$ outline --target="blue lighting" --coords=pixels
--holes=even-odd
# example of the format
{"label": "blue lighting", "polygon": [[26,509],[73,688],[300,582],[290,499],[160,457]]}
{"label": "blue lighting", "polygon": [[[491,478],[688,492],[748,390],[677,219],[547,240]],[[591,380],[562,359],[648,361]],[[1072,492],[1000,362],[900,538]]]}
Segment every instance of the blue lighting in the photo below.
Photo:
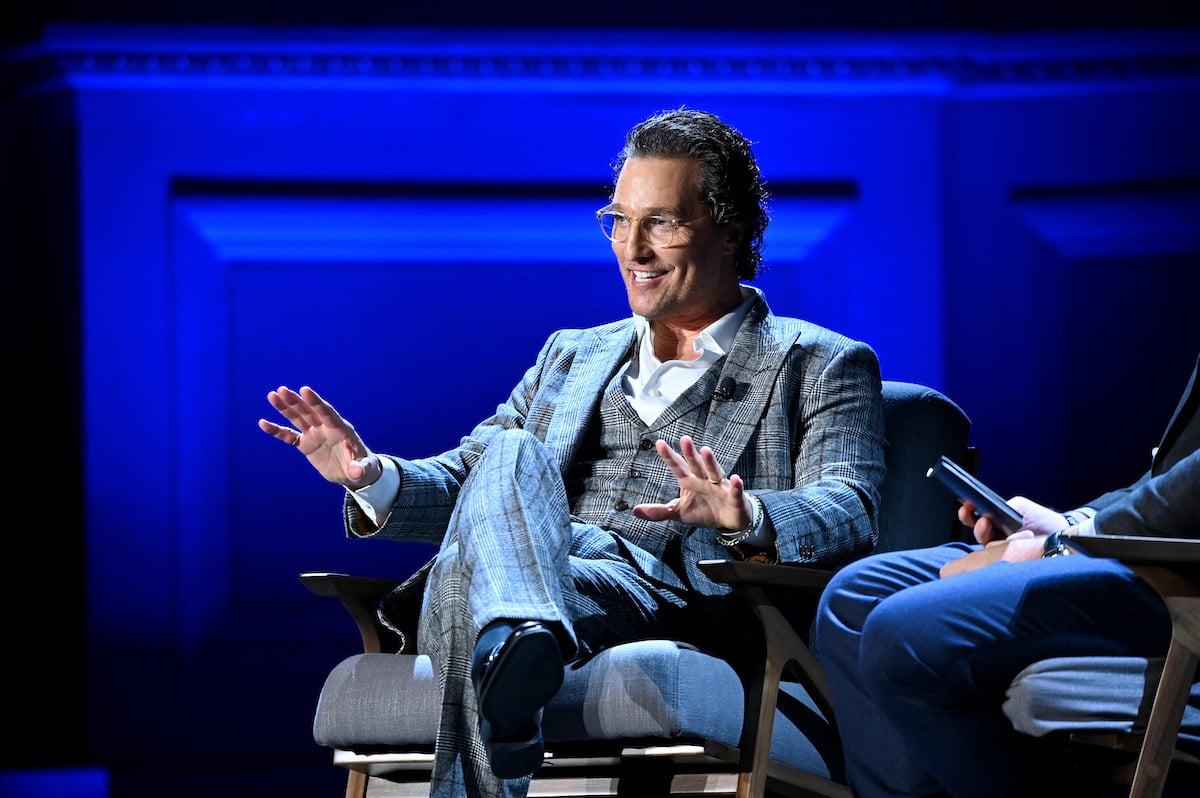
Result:
{"label": "blue lighting", "polygon": [[101,769],[73,768],[69,769],[0,771],[0,798],[109,798],[109,781],[107,772]]}

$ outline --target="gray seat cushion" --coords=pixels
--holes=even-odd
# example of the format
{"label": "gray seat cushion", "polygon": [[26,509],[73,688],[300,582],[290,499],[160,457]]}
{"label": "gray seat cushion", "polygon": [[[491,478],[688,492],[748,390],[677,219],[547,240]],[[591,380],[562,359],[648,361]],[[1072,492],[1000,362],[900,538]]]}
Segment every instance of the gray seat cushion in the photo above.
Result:
{"label": "gray seat cushion", "polygon": [[408,746],[432,743],[435,738],[440,709],[440,694],[430,660],[427,656],[374,653],[365,653],[349,657],[335,666],[327,677],[319,698],[314,720],[314,738],[317,743],[331,747],[352,750],[373,746]]}
{"label": "gray seat cushion", "polygon": [[[1148,669],[1150,685],[1156,684],[1162,668],[1162,659],[1114,657],[1064,657],[1048,659],[1033,663],[1018,674],[1009,687],[1003,709],[1016,730],[1038,737],[1056,731],[1131,732],[1144,730],[1153,699],[1153,692],[1146,689]],[[1181,743],[1200,742],[1200,683],[1193,685],[1188,705],[1185,709],[1180,735]]]}
{"label": "gray seat cushion", "polygon": [[[548,743],[594,740],[659,740],[667,742],[710,740],[736,747],[741,734],[745,691],[733,669],[725,662],[676,641],[650,640],[620,645],[567,668],[563,686],[544,710],[543,731]],[[428,656],[368,653],[348,657],[332,669],[320,694],[314,722],[314,739],[321,745],[357,751],[433,746],[440,709],[440,691]],[[835,761],[835,737],[800,685],[784,682],[772,745],[772,758],[828,777],[827,760]]]}

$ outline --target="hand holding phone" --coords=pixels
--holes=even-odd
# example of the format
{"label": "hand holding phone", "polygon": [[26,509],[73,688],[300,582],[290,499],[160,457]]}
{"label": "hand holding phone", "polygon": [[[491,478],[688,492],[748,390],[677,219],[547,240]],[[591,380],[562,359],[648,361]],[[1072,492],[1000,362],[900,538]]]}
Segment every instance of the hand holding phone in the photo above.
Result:
{"label": "hand holding phone", "polygon": [[952,460],[942,455],[939,461],[927,471],[927,477],[933,477],[947,487],[960,502],[971,502],[976,508],[977,512],[990,518],[997,529],[1006,537],[1018,531],[1023,524],[1023,516],[1001,497]]}

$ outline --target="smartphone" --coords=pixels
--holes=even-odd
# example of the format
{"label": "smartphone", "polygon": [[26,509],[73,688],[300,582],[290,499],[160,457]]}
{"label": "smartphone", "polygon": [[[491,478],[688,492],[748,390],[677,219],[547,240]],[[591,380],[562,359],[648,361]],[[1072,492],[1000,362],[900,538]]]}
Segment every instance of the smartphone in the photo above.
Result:
{"label": "smartphone", "polygon": [[970,501],[975,506],[978,513],[989,517],[1001,533],[1006,537],[1018,531],[1023,523],[1023,516],[1001,497],[948,457],[942,456],[938,463],[929,468],[926,476],[934,478],[947,487],[960,502]]}

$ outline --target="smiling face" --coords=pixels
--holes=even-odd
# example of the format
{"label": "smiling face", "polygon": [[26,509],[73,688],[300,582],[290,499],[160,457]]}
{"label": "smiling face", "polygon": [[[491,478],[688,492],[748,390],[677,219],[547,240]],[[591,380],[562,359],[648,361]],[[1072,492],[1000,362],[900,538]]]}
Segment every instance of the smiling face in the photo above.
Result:
{"label": "smiling face", "polygon": [[689,338],[740,304],[741,298],[734,262],[738,241],[736,229],[716,227],[698,192],[700,165],[691,158],[635,158],[626,161],[616,183],[611,207],[638,222],[645,217],[655,215],[670,219],[695,220],[679,226],[670,247],[653,247],[638,223],[633,224],[626,240],[611,243],[624,279],[631,310],[655,323],[656,331],[663,323],[676,330],[680,338]]}

